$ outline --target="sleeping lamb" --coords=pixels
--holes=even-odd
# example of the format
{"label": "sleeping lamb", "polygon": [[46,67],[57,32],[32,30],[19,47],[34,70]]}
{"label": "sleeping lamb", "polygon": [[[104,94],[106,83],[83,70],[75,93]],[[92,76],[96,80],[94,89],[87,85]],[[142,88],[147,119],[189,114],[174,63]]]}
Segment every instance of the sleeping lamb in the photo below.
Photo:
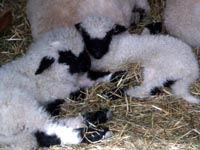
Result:
{"label": "sleeping lamb", "polygon": [[[132,63],[140,63],[144,68],[144,79],[141,85],[131,88],[127,92],[127,94],[134,97],[144,98],[149,96],[155,92],[155,90],[162,88],[164,86],[168,86],[172,84],[172,90],[175,95],[183,98],[187,101],[191,103],[199,103],[200,100],[192,96],[188,91],[189,86],[199,77],[199,72],[198,63],[196,58],[192,51],[191,47],[179,40],[175,38],[169,36],[159,35],[156,36],[152,35],[132,35],[128,33],[124,33],[113,37],[109,46],[109,51],[100,59],[92,59],[92,69],[99,70],[116,70],[123,69],[127,64]],[[99,17],[97,15],[96,18],[90,16],[90,21],[84,21],[84,26],[90,27],[88,34],[95,36],[100,35],[107,32],[102,32],[102,27],[105,27],[105,25],[112,25],[110,20],[107,18],[96,19]],[[95,21],[92,23],[90,22]]]}
{"label": "sleeping lamb", "polygon": [[65,119],[56,119],[47,112],[48,104],[54,103],[56,99],[63,99],[69,96],[71,92],[77,91],[80,87],[91,85],[97,81],[109,81],[114,75],[108,72],[100,74],[90,70],[90,60],[89,56],[85,50],[82,38],[77,30],[73,27],[65,29],[57,29],[45,34],[30,46],[29,50],[26,55],[0,67],[0,76],[1,80],[0,89],[0,146],[5,145],[11,146],[10,149],[21,150],[30,150],[38,146],[48,146],[58,144],[77,144],[82,142],[95,141],[99,140],[110,135],[108,128],[103,127],[99,127],[101,130],[85,135],[86,130],[96,130],[91,127],[87,128],[87,121],[91,121],[95,123],[100,122],[104,122],[110,118],[110,111],[106,110],[95,113],[77,116],[77,117]]}

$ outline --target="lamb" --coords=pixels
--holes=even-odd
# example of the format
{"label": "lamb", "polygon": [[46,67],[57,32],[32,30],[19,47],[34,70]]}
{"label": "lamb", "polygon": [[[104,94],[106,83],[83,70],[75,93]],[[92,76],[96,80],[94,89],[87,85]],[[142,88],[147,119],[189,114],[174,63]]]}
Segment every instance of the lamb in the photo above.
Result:
{"label": "lamb", "polygon": [[95,141],[105,138],[111,135],[111,132],[105,127],[96,127],[102,129],[95,132],[95,134],[90,132],[85,137],[84,133],[88,130],[90,131],[95,130],[89,126],[87,122],[91,120],[94,123],[107,121],[110,117],[110,110],[104,110],[97,113],[96,112],[77,116],[73,118],[57,119],[50,115],[47,108],[48,104],[54,103],[58,99],[63,99],[69,96],[71,92],[73,92],[82,87],[88,86],[88,84],[93,84],[97,81],[106,81],[111,79],[113,74],[107,72],[98,76],[94,76],[96,72],[90,70],[90,58],[85,49],[82,38],[78,31],[73,27],[70,28],[63,28],[54,30],[43,35],[31,45],[26,55],[2,66],[0,69],[1,84],[0,85],[0,145],[7,145],[11,146],[10,149],[21,150],[30,150],[38,146],[48,146],[58,144],[77,144],[82,142]]}
{"label": "lamb", "polygon": [[191,103],[200,103],[200,100],[191,95],[188,91],[189,86],[199,77],[199,71],[197,59],[195,57],[190,46],[179,40],[173,37],[162,35],[132,35],[128,33],[123,33],[123,34],[115,36],[112,40],[109,46],[109,50],[100,60],[96,59],[92,59],[92,64],[91,68],[98,70],[109,70],[114,71],[125,68],[128,64],[133,63],[137,63],[141,64],[144,69],[143,72],[143,81],[140,86],[136,86],[129,89],[126,92],[127,95],[138,98],[145,98],[149,96],[165,86],[171,86],[173,94],[177,96],[182,98]]}
{"label": "lamb", "polygon": [[200,46],[200,14],[200,1],[198,0],[167,0],[166,7],[164,11],[164,25],[165,25],[168,32],[173,35],[179,38],[190,45],[194,47],[196,47]]}

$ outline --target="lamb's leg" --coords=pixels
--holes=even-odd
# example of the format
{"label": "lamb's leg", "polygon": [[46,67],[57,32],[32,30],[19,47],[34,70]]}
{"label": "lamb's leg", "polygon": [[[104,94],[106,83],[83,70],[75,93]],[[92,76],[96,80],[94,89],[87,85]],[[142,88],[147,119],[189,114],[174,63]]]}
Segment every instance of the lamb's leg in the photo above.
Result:
{"label": "lamb's leg", "polygon": [[110,137],[112,134],[109,130],[108,128],[100,126],[94,127],[96,126],[87,126],[88,122],[95,124],[103,122],[105,122],[110,119],[110,111],[106,109],[104,109],[99,111],[95,112],[86,113],[86,114],[75,117],[63,119],[60,119],[51,123],[47,124],[44,129],[45,130],[38,130],[35,134],[38,144],[42,147],[48,147],[52,145],[57,145],[74,144],[78,144],[82,142],[86,142],[87,143],[93,142]]}
{"label": "lamb's leg", "polygon": [[140,86],[137,86],[129,88],[126,92],[126,94],[132,97],[143,98],[149,97],[150,95],[154,95],[155,90],[158,89],[162,88],[163,87],[163,83],[167,80],[163,77],[162,78],[162,74],[154,68],[144,68],[144,73],[143,71],[144,77],[144,79]]}
{"label": "lamb's leg", "polygon": [[188,90],[189,90],[189,86],[195,81],[191,81],[190,78],[186,78],[188,79],[183,79],[176,81],[174,85],[172,87],[172,91],[176,96],[181,97],[190,103],[200,104],[198,103],[200,103],[200,99],[197,98],[191,95]]}

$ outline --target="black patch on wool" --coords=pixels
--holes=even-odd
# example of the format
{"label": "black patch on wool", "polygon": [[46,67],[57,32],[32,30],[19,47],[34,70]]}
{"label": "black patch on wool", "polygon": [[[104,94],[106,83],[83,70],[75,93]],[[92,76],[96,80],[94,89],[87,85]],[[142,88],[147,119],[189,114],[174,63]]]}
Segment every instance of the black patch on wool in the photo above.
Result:
{"label": "black patch on wool", "polygon": [[59,115],[61,110],[61,106],[65,101],[66,100],[58,99],[54,101],[50,103],[49,103],[45,106],[45,110],[52,116],[58,116]]}
{"label": "black patch on wool", "polygon": [[86,72],[90,69],[91,63],[90,57],[89,57],[88,53],[84,50],[80,53],[78,57],[74,55],[71,51],[72,50],[67,50],[69,51],[59,51],[59,57],[58,62],[61,63],[68,65],[69,65],[69,72],[72,74],[77,73],[81,73]]}
{"label": "black patch on wool", "polygon": [[109,72],[105,72],[95,71],[89,70],[88,73],[88,78],[92,80],[96,80],[105,76],[109,75],[111,73]]}
{"label": "black patch on wool", "polygon": [[156,87],[154,88],[150,91],[151,95],[155,95],[161,93],[162,89],[162,87]]}
{"label": "black patch on wool", "polygon": [[35,135],[37,142],[40,147],[49,147],[55,145],[59,145],[61,144],[61,140],[55,135],[48,135],[43,132],[39,131],[38,131],[33,135]]}
{"label": "black patch on wool", "polygon": [[151,34],[158,34],[162,32],[162,23],[160,22],[155,22],[157,23],[152,23],[145,26],[149,29],[150,33]]}
{"label": "black patch on wool", "polygon": [[89,52],[94,58],[99,59],[101,58],[108,52],[110,43],[112,39],[112,36],[115,35],[119,34],[127,30],[127,28],[123,26],[119,25],[115,25],[114,28],[107,32],[106,36],[103,38],[102,39],[98,38],[91,38],[90,36],[84,28],[82,28],[80,23],[78,24],[75,25],[75,26],[79,32],[81,32],[84,42],[86,46],[86,48]]}
{"label": "black patch on wool", "polygon": [[44,56],[46,57],[43,57],[37,70],[36,69],[35,75],[41,74],[41,73],[47,69],[54,63],[55,59],[52,57]]}
{"label": "black patch on wool", "polygon": [[168,88],[172,86],[170,85],[172,85],[177,81],[173,80],[168,80],[163,84],[164,87],[168,87]]}

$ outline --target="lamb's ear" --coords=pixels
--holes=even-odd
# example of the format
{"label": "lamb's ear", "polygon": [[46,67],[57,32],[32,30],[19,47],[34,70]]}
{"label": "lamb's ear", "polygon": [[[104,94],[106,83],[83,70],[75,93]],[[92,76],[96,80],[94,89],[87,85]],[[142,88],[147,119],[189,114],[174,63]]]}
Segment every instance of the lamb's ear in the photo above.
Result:
{"label": "lamb's ear", "polygon": [[118,25],[115,25],[113,29],[111,31],[112,34],[115,35],[119,34],[128,30],[127,29],[125,26],[120,25],[116,24]]}
{"label": "lamb's ear", "polygon": [[83,32],[82,31],[81,23],[77,23],[76,25],[75,23],[75,27],[79,32]]}
{"label": "lamb's ear", "polygon": [[47,69],[54,63],[55,59],[52,57],[44,56],[46,57],[43,57],[38,68],[35,73],[35,75],[41,74],[43,71]]}

